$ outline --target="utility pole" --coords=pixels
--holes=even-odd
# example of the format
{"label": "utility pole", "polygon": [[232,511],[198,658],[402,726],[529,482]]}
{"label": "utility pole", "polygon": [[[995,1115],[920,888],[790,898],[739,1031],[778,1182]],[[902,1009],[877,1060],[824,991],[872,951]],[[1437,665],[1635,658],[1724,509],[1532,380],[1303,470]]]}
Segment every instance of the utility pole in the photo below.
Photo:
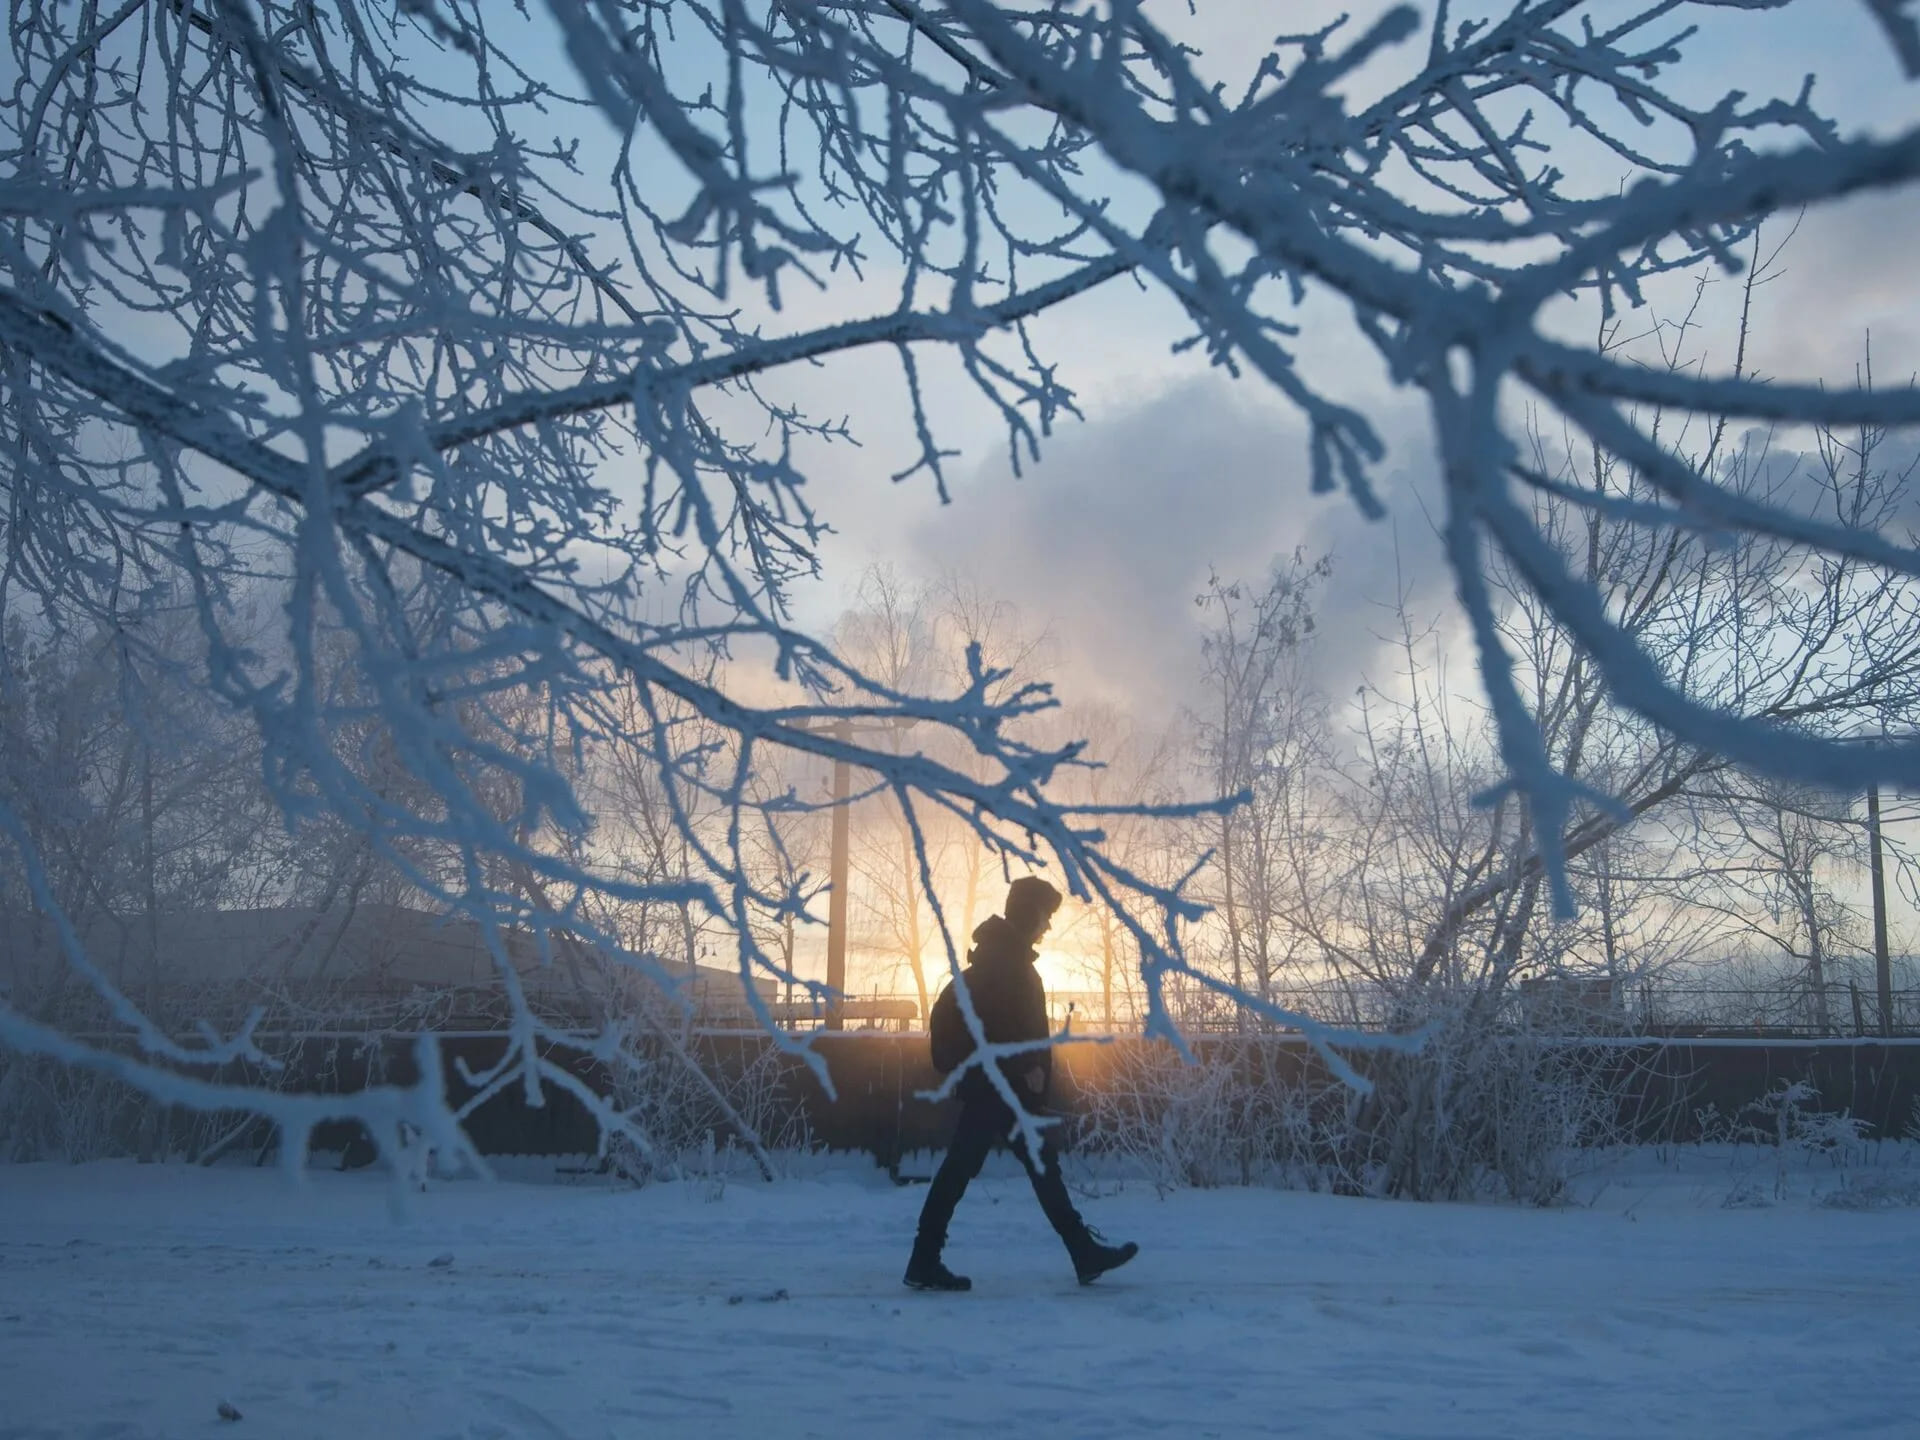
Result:
{"label": "utility pole", "polygon": [[[850,836],[850,767],[844,758],[836,758],[833,763],[829,906],[826,983],[832,993],[826,1005],[825,1029],[832,1031],[844,1030],[842,998],[845,990]],[[831,727],[834,738],[844,744],[851,740],[851,727],[843,720]]]}
{"label": "utility pole", "polygon": [[1881,822],[1880,792],[1877,783],[1869,786],[1867,794],[1869,845],[1879,1031],[1883,1037],[1891,1036],[1893,1025],[1893,1002]]}
{"label": "utility pole", "polygon": [[[846,966],[849,879],[851,767],[844,758],[836,758],[833,763],[829,902],[826,983],[832,993],[826,1005],[824,1028],[829,1031],[844,1030],[843,999],[847,981]],[[822,726],[843,746],[850,743],[857,729],[845,719]],[[859,727],[858,734],[878,730],[898,731],[918,723],[912,718],[896,717],[889,724]]]}

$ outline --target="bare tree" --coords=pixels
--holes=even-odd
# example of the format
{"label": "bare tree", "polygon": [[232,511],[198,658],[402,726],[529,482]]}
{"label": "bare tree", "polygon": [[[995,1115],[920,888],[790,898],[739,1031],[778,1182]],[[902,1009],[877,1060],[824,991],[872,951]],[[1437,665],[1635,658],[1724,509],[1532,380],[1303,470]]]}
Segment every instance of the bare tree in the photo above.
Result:
{"label": "bare tree", "polygon": [[[926,962],[929,943],[937,928],[921,861],[937,876],[944,860],[944,826],[917,826],[892,794],[882,791],[859,808],[861,823],[854,865],[862,882],[857,892],[869,921],[871,947],[905,962],[913,985],[921,1024],[926,1025],[932,1001]],[[852,609],[842,617],[837,628],[839,649],[883,685],[900,694],[925,689],[944,666],[937,652],[932,597],[925,586],[911,583],[891,568],[875,567],[864,576]],[[918,738],[898,727],[875,741],[894,754],[912,748]]]}
{"label": "bare tree", "polygon": [[1306,821],[1302,805],[1315,736],[1313,705],[1299,657],[1313,636],[1313,593],[1331,568],[1325,557],[1311,563],[1298,551],[1257,588],[1212,577],[1199,602],[1212,625],[1202,644],[1208,707],[1193,718],[1213,793],[1241,796],[1243,803],[1211,820],[1205,833],[1217,852],[1208,874],[1217,880],[1218,894],[1211,897],[1224,932],[1227,972],[1235,991],[1249,990],[1271,1003],[1275,972],[1294,958],[1269,889],[1279,872],[1282,835],[1299,833]]}
{"label": "bare tree", "polygon": [[[1386,1188],[1427,1194],[1472,1185],[1475,1148],[1437,1149],[1436,1116],[1468,1113],[1467,1094],[1507,1073],[1509,1028],[1522,1020],[1575,1031],[1593,1019],[1577,1009],[1619,1010],[1627,990],[1722,943],[1742,875],[1780,894],[1795,948],[1824,998],[1824,943],[1839,915],[1818,875],[1852,831],[1813,814],[1807,790],[1758,786],[1722,752],[1650,725],[1611,688],[1592,655],[1516,570],[1490,565],[1502,642],[1556,770],[1581,782],[1587,796],[1551,834],[1502,778],[1505,736],[1489,713],[1448,683],[1443,640],[1398,606],[1397,672],[1362,690],[1350,749],[1318,745],[1307,768],[1313,795],[1257,854],[1269,878],[1250,882],[1228,845],[1217,862],[1239,893],[1219,919],[1231,955],[1246,949],[1244,896],[1263,886],[1303,981],[1333,987],[1350,1018],[1427,1031],[1427,1052],[1367,1109],[1363,1130]],[[1870,566],[1818,557],[1761,537],[1708,537],[1646,526],[1632,513],[1648,483],[1638,468],[1597,446],[1556,445],[1534,432],[1534,521],[1679,691],[1784,730],[1838,737],[1912,713],[1920,673],[1913,587]],[[1638,420],[1729,491],[1884,528],[1899,513],[1906,477],[1882,467],[1834,464],[1831,444],[1807,457],[1682,413]],[[1635,337],[1667,371],[1693,365],[1694,311]],[[1557,853],[1567,885],[1588,902],[1580,922],[1554,913],[1547,902]],[[1746,290],[1735,370],[1743,368],[1753,289],[1772,272],[1772,257],[1757,256]],[[1263,747],[1324,731],[1313,718],[1264,732]],[[1622,504],[1610,518],[1575,494],[1614,495]],[[1623,931],[1652,941],[1628,948]],[[1603,350],[1628,341],[1603,333]],[[1820,997],[1816,1023],[1832,1023]]]}
{"label": "bare tree", "polygon": [[1775,947],[1792,962],[1790,980],[1807,1000],[1814,1029],[1822,1035],[1835,1032],[1830,993],[1842,948],[1857,946],[1860,914],[1837,893],[1834,871],[1849,865],[1856,870],[1865,860],[1865,840],[1847,799],[1804,788],[1761,783],[1729,788],[1721,806],[1732,852],[1720,871],[1728,883],[1728,900],[1743,899],[1748,903],[1732,909],[1747,934]]}
{"label": "bare tree", "polygon": [[[1064,708],[1056,723],[1087,740],[1087,764],[1071,779],[1068,794],[1098,810],[1132,799],[1155,805],[1172,805],[1179,800],[1188,782],[1178,758],[1186,735],[1176,724],[1152,730],[1143,719],[1110,706],[1081,704]],[[1084,963],[1099,976],[1099,1023],[1104,1029],[1132,1028],[1140,1024],[1145,996],[1139,983],[1143,958],[1139,944],[1112,907],[1097,902],[1067,916],[1053,935],[1053,945],[1078,944]],[[1149,814],[1121,814],[1106,822],[1105,842],[1111,853],[1132,871],[1170,886],[1192,865],[1190,826],[1163,823]]]}

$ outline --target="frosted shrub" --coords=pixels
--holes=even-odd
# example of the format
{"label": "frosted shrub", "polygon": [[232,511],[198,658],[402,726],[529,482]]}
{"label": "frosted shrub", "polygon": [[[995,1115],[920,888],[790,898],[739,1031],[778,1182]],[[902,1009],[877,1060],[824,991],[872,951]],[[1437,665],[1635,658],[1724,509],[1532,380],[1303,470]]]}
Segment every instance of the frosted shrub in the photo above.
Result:
{"label": "frosted shrub", "polygon": [[1920,1175],[1876,1173],[1844,1176],[1840,1185],[1819,1195],[1815,1203],[1822,1208],[1853,1211],[1871,1211],[1915,1208],[1920,1207]]}
{"label": "frosted shrub", "polygon": [[[779,1170],[779,1155],[807,1151],[812,1142],[803,1111],[794,1098],[794,1060],[773,1046],[755,1050],[744,1065],[731,1064],[712,1047],[727,1044],[725,1036],[704,1041],[659,1030],[600,1051],[608,1104],[623,1122],[606,1137],[605,1169],[641,1185],[655,1179],[698,1177],[716,1183],[737,1168],[771,1179]],[[645,1135],[644,1147],[632,1137]]]}
{"label": "frosted shrub", "polygon": [[0,1048],[0,1163],[59,1159],[74,1163],[131,1154],[133,1128],[146,1106],[141,1093],[113,1079],[84,1071],[74,1071],[37,1057],[11,1054]]}
{"label": "frosted shrub", "polygon": [[[1786,1198],[1792,1166],[1821,1158],[1837,1169],[1862,1159],[1867,1124],[1844,1111],[1829,1111],[1818,1108],[1819,1090],[1810,1081],[1783,1079],[1729,1117],[1711,1105],[1696,1113],[1701,1142],[1708,1144],[1763,1146],[1773,1172],[1772,1199]],[[1749,1180],[1741,1180],[1728,1203],[1762,1204],[1767,1202]]]}
{"label": "frosted shrub", "polygon": [[1131,1047],[1075,1076],[1081,1107],[1075,1146],[1089,1156],[1114,1157],[1161,1188],[1262,1184],[1420,1199],[1507,1199],[1538,1206],[1560,1202],[1583,1149],[1615,1143],[1635,1073],[1617,1052],[1512,1034],[1485,1034],[1468,1041],[1440,1032],[1417,1055],[1379,1054],[1363,1062],[1373,1092],[1359,1098],[1296,1042],[1262,1036],[1211,1042],[1190,1065],[1167,1047]]}
{"label": "frosted shrub", "polygon": [[1174,1188],[1258,1184],[1335,1188],[1331,1171],[1347,1090],[1319,1068],[1303,1065],[1300,1049],[1269,1037],[1211,1042],[1200,1049],[1197,1063],[1187,1063],[1169,1046],[1129,1046],[1101,1053],[1098,1063],[1073,1067],[1080,1108],[1075,1121],[1075,1150],[1119,1162],[1122,1169],[1143,1175],[1163,1192]]}
{"label": "frosted shrub", "polygon": [[1743,1127],[1743,1138],[1774,1145],[1783,1157],[1796,1151],[1807,1157],[1824,1156],[1846,1158],[1863,1139],[1867,1125],[1846,1112],[1832,1112],[1818,1108],[1819,1090],[1811,1081],[1782,1079],[1765,1094],[1747,1103],[1740,1114],[1754,1118]]}
{"label": "frosted shrub", "polygon": [[1455,1019],[1435,1023],[1419,1055],[1383,1057],[1370,1069],[1376,1092],[1358,1105],[1347,1138],[1353,1154],[1347,1166],[1364,1176],[1371,1193],[1417,1199],[1506,1198],[1535,1206],[1560,1202],[1582,1150],[1611,1145],[1623,1139],[1622,1116],[1635,1081],[1634,1067],[1617,1050]]}

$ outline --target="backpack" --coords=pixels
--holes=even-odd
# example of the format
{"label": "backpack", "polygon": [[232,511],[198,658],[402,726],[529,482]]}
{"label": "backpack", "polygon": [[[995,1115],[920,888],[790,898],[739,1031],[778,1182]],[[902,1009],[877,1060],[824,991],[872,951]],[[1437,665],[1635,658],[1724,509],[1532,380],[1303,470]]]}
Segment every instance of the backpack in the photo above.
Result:
{"label": "backpack", "polygon": [[[931,1057],[934,1068],[943,1075],[950,1073],[964,1063],[975,1047],[974,1038],[968,1029],[959,1002],[954,982],[950,981],[939,994],[930,1011],[929,1026]],[[972,966],[962,973],[971,982]]]}

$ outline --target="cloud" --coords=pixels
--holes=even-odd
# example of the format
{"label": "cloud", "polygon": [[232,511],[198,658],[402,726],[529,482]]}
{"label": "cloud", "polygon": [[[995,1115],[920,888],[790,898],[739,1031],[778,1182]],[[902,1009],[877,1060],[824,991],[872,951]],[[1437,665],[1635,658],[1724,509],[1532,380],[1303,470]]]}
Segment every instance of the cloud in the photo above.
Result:
{"label": "cloud", "polygon": [[[1783,379],[1851,383],[1865,358],[1870,334],[1876,384],[1887,387],[1908,383],[1920,367],[1920,291],[1914,284],[1914,236],[1920,232],[1920,192],[1860,195],[1808,211],[1782,258],[1780,278],[1762,290],[1756,307],[1754,359],[1762,373]],[[1775,222],[1775,234],[1784,239],[1783,222]]]}
{"label": "cloud", "polygon": [[1435,482],[1408,461],[1418,442],[1394,445],[1383,488],[1394,518],[1369,524],[1345,495],[1309,493],[1304,425],[1259,389],[1215,372],[1170,384],[1105,411],[1056,437],[1038,465],[1016,479],[1003,464],[989,466],[957,488],[953,505],[914,524],[906,539],[907,565],[918,573],[959,572],[1018,604],[1035,623],[1049,623],[1061,649],[1064,689],[1167,715],[1189,701],[1204,620],[1194,602],[1210,575],[1257,580],[1296,546],[1335,557],[1334,575],[1321,602],[1320,683],[1333,694],[1352,688],[1377,646],[1373,634],[1385,627],[1397,583],[1408,590],[1417,613],[1444,607],[1449,587],[1419,499]]}

